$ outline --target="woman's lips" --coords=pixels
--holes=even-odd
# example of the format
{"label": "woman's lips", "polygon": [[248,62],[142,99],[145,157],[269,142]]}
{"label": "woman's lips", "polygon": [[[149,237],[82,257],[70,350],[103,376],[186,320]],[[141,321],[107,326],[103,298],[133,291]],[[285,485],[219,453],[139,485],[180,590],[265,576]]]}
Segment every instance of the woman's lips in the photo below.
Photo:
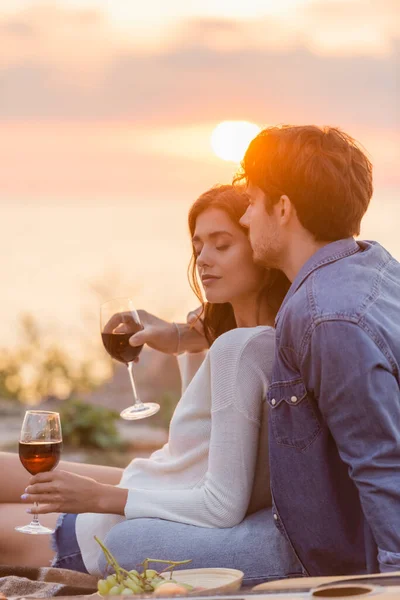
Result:
{"label": "woman's lips", "polygon": [[221,279],[221,277],[209,276],[204,276],[203,278],[202,276],[202,281],[203,285],[209,285],[220,279]]}

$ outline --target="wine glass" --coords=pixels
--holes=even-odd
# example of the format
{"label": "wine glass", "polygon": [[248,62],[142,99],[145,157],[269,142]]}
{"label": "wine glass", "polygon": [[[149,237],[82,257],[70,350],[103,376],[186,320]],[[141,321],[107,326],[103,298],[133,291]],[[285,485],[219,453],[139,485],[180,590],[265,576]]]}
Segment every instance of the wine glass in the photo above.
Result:
{"label": "wine glass", "polygon": [[[19,454],[20,460],[25,469],[32,475],[44,472],[50,471],[58,465],[60,459],[62,447],[62,436],[60,418],[58,412],[28,410],[25,415],[21,430],[19,445]],[[39,522],[38,516],[35,514],[30,524],[23,526],[14,527],[17,531],[28,534],[51,534],[55,530],[42,526]]]}
{"label": "wine glass", "polygon": [[101,309],[101,330],[102,340],[105,348],[112,358],[126,364],[128,371],[132,387],[134,401],[133,405],[123,410],[119,415],[126,420],[134,420],[148,417],[158,412],[161,407],[156,403],[142,403],[137,394],[133,373],[133,369],[134,359],[138,356],[142,349],[143,345],[134,347],[129,344],[130,337],[135,333],[143,329],[139,316],[133,305],[133,301],[129,298],[116,298],[102,304]]}

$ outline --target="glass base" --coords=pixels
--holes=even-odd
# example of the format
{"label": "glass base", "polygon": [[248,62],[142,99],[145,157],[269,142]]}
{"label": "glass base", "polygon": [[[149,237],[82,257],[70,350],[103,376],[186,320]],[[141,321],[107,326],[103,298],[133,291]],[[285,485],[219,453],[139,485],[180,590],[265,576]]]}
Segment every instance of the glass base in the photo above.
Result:
{"label": "glass base", "polygon": [[160,405],[156,403],[144,403],[142,404],[134,405],[123,410],[120,414],[121,418],[128,420],[136,420],[148,417],[153,415],[157,413],[160,409]]}
{"label": "glass base", "polygon": [[33,521],[29,524],[24,526],[19,526],[15,527],[15,530],[22,533],[36,535],[46,535],[54,533],[54,529],[51,529],[35,523]]}

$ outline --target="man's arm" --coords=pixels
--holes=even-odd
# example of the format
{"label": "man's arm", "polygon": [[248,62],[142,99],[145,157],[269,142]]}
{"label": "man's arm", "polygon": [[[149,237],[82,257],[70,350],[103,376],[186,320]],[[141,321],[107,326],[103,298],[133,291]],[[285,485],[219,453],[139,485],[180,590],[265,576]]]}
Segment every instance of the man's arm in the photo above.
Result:
{"label": "man's arm", "polygon": [[313,332],[302,363],[302,370],[307,388],[313,390],[322,414],[337,445],[341,458],[349,467],[349,473],[357,486],[365,516],[372,530],[379,549],[378,559],[382,571],[400,570],[400,392],[398,383],[388,359],[370,336],[358,324],[338,320],[319,323]]}

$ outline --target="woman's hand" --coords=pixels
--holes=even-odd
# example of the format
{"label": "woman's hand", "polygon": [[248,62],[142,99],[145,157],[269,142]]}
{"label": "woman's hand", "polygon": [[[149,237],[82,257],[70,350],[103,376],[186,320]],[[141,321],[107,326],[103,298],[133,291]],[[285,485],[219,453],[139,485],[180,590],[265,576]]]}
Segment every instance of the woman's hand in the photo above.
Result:
{"label": "woman's hand", "polygon": [[203,329],[197,320],[197,309],[189,314],[192,321],[197,321],[195,326],[188,320],[188,322],[175,324],[164,320],[143,310],[139,310],[138,313],[144,329],[136,333],[129,340],[130,345],[135,346],[139,346],[145,343],[153,349],[169,354],[173,354],[178,352],[198,352],[208,348],[207,342],[204,336]]}
{"label": "woman's hand", "polygon": [[128,491],[111,485],[102,484],[91,478],[61,470],[57,470],[39,474],[31,478],[29,484],[21,498],[24,503],[39,503],[39,507],[35,506],[26,511],[35,514],[42,514],[54,512],[79,513],[91,512],[123,514],[127,498]]}

